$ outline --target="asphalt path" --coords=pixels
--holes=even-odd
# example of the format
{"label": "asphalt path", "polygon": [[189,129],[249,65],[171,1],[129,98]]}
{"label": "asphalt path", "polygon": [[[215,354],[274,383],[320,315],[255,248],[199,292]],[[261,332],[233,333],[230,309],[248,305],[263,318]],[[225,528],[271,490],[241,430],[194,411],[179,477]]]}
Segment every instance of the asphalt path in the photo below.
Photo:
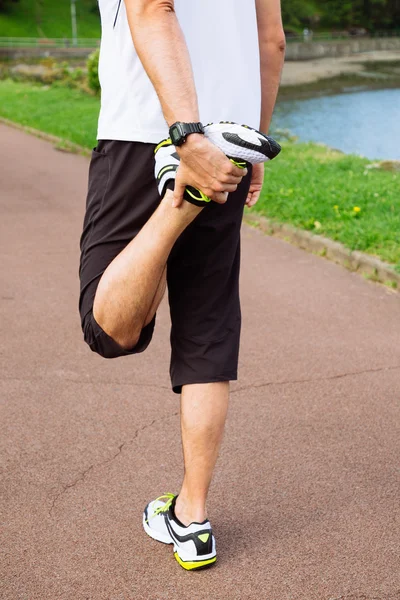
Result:
{"label": "asphalt path", "polygon": [[171,392],[169,381],[169,319],[166,303],[160,308],[154,341],[145,354],[107,362],[90,352],[82,340],[77,309],[78,283],[78,243],[83,216],[88,159],[60,152],[45,142],[0,125],[0,384],[1,520],[0,597],[4,600],[182,600],[216,599],[299,600],[394,600],[400,598],[399,488],[400,302],[398,294],[351,273],[334,264],[244,226],[243,235],[242,301],[244,318],[239,382],[234,384],[224,445],[210,494],[209,511],[217,539],[218,563],[212,570],[187,574],[174,560],[171,548],[149,539],[142,530],[141,517],[145,503],[164,492],[177,491],[182,474],[178,397]]}

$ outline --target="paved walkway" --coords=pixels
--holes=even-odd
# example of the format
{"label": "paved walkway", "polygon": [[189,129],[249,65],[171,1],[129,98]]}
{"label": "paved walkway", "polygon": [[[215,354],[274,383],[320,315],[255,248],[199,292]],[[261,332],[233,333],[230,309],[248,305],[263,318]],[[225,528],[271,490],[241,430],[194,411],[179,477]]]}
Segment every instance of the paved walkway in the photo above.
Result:
{"label": "paved walkway", "polygon": [[219,562],[214,569],[195,574],[182,571],[172,557],[172,550],[147,538],[141,528],[141,510],[148,500],[161,492],[178,490],[181,473],[181,452],[178,431],[178,399],[168,388],[168,311],[163,305],[151,351],[139,357],[106,362],[90,352],[82,342],[77,310],[78,241],[83,212],[88,160],[56,151],[49,144],[0,125],[0,309],[1,399],[0,428],[2,515],[0,593],[1,600],[237,600],[392,600],[400,598],[399,555],[399,485],[400,297],[333,264],[244,227],[242,288],[244,321],[240,382],[234,386],[224,446],[208,505],[218,540]]}

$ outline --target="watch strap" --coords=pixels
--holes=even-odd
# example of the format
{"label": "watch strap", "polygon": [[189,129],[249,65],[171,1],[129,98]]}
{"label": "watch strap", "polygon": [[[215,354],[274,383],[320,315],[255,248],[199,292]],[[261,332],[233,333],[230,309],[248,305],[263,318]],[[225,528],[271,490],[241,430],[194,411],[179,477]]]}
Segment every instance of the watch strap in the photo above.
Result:
{"label": "watch strap", "polygon": [[204,128],[203,123],[200,122],[196,123],[183,123],[183,127],[185,134],[186,135],[188,135],[194,133],[204,133]]}

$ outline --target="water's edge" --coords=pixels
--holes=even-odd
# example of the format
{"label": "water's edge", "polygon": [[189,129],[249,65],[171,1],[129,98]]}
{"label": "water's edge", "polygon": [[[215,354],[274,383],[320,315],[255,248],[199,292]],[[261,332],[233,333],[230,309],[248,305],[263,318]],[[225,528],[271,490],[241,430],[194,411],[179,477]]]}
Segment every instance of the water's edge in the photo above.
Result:
{"label": "water's edge", "polygon": [[323,96],[333,95],[363,91],[400,88],[400,61],[394,61],[378,60],[373,62],[369,61],[362,63],[364,70],[360,72],[349,73],[345,73],[329,78],[322,78],[309,83],[286,85],[281,85],[278,96],[277,103],[292,100],[299,100]]}

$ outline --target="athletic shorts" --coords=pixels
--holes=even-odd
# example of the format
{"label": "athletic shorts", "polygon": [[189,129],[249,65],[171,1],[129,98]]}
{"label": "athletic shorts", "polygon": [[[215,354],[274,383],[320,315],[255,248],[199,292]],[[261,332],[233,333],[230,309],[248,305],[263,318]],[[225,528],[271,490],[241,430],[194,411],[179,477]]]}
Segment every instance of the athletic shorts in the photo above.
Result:
{"label": "athletic shorts", "polygon": [[[240,246],[240,231],[244,206],[248,191],[251,173],[249,168],[249,173],[243,180],[235,193],[230,194],[226,204],[220,205],[213,202],[206,206],[178,239],[170,255],[167,266],[167,281],[171,320],[171,352],[170,373],[173,390],[180,394],[182,385],[236,380],[237,374],[241,318],[239,295]],[[142,330],[139,341],[133,349],[126,350],[105,333],[93,317],[93,305],[98,283],[106,268],[137,234],[159,205],[160,199],[154,175],[154,144],[101,140],[92,154],[84,226],[81,239],[80,282],[80,297],[79,306],[84,339],[93,351],[106,358],[128,356],[144,351],[150,343],[155,325],[155,319]]]}

